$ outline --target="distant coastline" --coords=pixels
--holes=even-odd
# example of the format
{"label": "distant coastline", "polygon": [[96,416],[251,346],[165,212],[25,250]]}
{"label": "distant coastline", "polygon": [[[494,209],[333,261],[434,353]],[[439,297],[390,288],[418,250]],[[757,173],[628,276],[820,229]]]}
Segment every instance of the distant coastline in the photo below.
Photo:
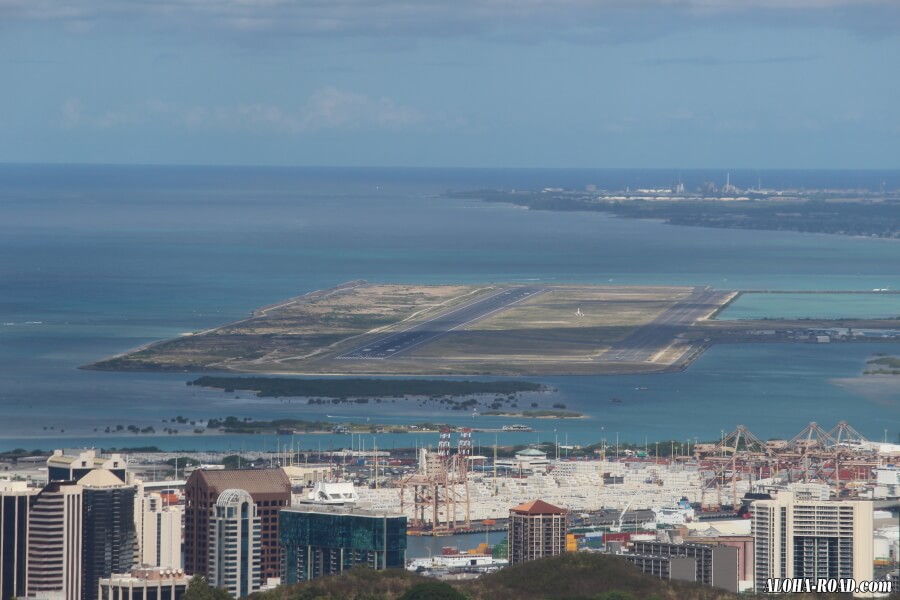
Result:
{"label": "distant coastline", "polygon": [[667,224],[713,228],[778,231],[787,231],[871,238],[900,239],[900,191],[838,190],[791,190],[786,192],[770,190],[740,190],[728,185],[722,190],[713,187],[693,192],[664,189],[612,191],[547,188],[538,191],[530,190],[487,189],[448,193],[445,197],[470,199],[511,204],[532,210],[605,212],[618,217],[661,221]]}

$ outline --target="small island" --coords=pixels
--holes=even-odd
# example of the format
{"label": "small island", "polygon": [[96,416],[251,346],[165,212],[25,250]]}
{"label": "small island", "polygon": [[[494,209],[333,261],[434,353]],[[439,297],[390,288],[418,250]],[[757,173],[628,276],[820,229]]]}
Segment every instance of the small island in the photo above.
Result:
{"label": "small island", "polygon": [[865,361],[868,367],[864,372],[864,375],[900,375],[900,357],[881,355],[877,355]]}
{"label": "small island", "polygon": [[575,419],[584,418],[583,414],[578,412],[563,410],[527,410],[518,412],[514,411],[498,411],[492,410],[481,414],[484,416],[516,417],[527,418],[550,419]]}
{"label": "small island", "polygon": [[[328,422],[299,419],[255,420],[249,417],[241,418],[229,416],[221,419],[214,418],[208,421],[207,429],[232,434],[278,434],[283,435],[306,434],[403,434],[410,433],[425,434],[438,433],[444,430],[459,431],[459,426],[442,423],[425,422],[418,424],[405,425],[364,422]],[[530,427],[511,428],[503,428],[502,431],[515,431],[528,432],[532,431]],[[471,430],[484,432],[501,431],[501,429],[479,428],[471,428]]]}

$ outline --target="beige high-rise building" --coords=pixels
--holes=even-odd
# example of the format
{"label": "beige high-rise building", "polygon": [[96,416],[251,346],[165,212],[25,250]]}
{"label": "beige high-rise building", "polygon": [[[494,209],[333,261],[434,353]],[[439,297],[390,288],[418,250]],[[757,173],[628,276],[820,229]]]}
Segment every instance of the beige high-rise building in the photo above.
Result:
{"label": "beige high-rise building", "polygon": [[189,585],[189,579],[181,569],[166,569],[158,567],[137,568],[126,574],[115,574],[99,580],[98,600],[180,600],[186,592]]}
{"label": "beige high-rise building", "polygon": [[873,510],[871,502],[856,500],[798,500],[789,492],[781,492],[774,500],[756,500],[752,505],[752,529],[755,546],[755,583],[757,592],[766,592],[766,580],[774,578],[852,578],[858,581],[873,580]]}
{"label": "beige high-rise building", "polygon": [[136,499],[135,520],[139,550],[137,564],[149,567],[160,567],[168,569],[180,569],[182,565],[181,541],[182,535],[182,509],[177,506],[166,506],[163,496],[155,492]]}
{"label": "beige high-rise building", "polygon": [[540,500],[535,500],[510,509],[509,526],[509,564],[516,564],[526,561],[561,554],[566,551],[567,511]]}
{"label": "beige high-rise building", "polygon": [[126,484],[112,472],[104,469],[91,469],[77,481],[52,481],[36,495],[28,519],[26,578],[27,597],[57,600],[97,600],[98,580],[115,572],[129,571],[134,565],[136,544],[133,513],[135,492],[134,487]]}
{"label": "beige high-rise building", "polygon": [[63,600],[82,600],[83,487],[73,482],[52,482],[37,495],[28,518],[28,546],[26,570],[26,588],[28,597],[54,597]]}

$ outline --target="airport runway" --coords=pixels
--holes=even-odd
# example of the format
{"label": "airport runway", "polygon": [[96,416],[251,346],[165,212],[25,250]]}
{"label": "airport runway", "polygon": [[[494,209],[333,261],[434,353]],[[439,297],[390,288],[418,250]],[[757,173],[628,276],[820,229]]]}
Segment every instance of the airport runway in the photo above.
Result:
{"label": "airport runway", "polygon": [[546,288],[535,286],[520,286],[505,288],[487,297],[472,302],[435,317],[427,321],[412,326],[404,331],[387,334],[383,337],[373,340],[366,345],[337,356],[337,360],[385,360],[399,355],[417,346],[430,342],[443,335],[466,326],[508,308],[529,298],[544,292]]}
{"label": "airport runway", "polygon": [[670,344],[678,333],[701,318],[706,316],[721,304],[730,292],[715,291],[709,288],[696,288],[692,294],[669,308],[652,321],[636,330],[627,338],[612,345],[610,349],[597,359],[606,362],[642,362],[650,360],[653,356]]}

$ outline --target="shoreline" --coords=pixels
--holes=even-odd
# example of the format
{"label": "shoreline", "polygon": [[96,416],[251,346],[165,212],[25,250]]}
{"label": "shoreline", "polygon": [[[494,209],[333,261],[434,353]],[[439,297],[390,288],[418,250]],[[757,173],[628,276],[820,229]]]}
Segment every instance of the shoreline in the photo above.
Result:
{"label": "shoreline", "polygon": [[[816,344],[812,341],[802,340],[749,339],[741,337],[732,341],[720,338],[693,344],[695,348],[687,350],[685,355],[673,364],[647,364],[641,369],[614,369],[599,371],[550,371],[546,372],[496,371],[487,372],[483,370],[457,373],[398,371],[387,373],[364,371],[349,373],[322,371],[243,371],[231,369],[143,368],[93,368],[89,365],[76,368],[83,370],[116,373],[148,373],[196,375],[216,374],[224,376],[270,378],[278,377],[351,379],[360,378],[379,380],[389,380],[404,377],[417,379],[434,378],[449,380],[464,378],[502,378],[587,377],[646,376],[684,371],[714,345],[733,345],[766,343],[789,344]],[[896,343],[900,338],[865,338],[861,339],[832,340],[830,344]],[[772,319],[766,322],[776,325],[781,321],[796,321],[796,319]],[[725,324],[732,321],[718,321]],[[738,324],[742,320],[733,320]]]}
{"label": "shoreline", "polygon": [[[604,202],[608,207],[597,208],[603,204],[598,203],[591,205],[582,204],[573,208],[567,208],[563,209],[543,206],[533,206],[527,203],[517,202],[511,199],[489,197],[472,192],[459,192],[463,195],[443,194],[442,198],[467,198],[485,203],[504,204],[535,211],[564,212],[587,212],[608,215],[612,218],[619,218],[637,221],[649,221],[671,226],[682,227],[693,227],[707,229],[774,232],[787,232],[796,234],[834,236],[848,239],[869,240],[884,240],[896,242],[900,242],[900,235],[882,235],[875,232],[864,234],[855,233],[851,234],[845,233],[822,231],[806,231],[799,229],[769,227],[745,227],[726,225],[716,225],[709,221],[705,221],[695,223],[683,222],[673,222],[673,216],[657,216],[653,215],[639,216],[618,213],[614,209],[615,201]],[[497,193],[505,190],[491,189],[493,190],[481,190],[482,193]],[[694,202],[716,202],[716,200],[693,199]]]}

